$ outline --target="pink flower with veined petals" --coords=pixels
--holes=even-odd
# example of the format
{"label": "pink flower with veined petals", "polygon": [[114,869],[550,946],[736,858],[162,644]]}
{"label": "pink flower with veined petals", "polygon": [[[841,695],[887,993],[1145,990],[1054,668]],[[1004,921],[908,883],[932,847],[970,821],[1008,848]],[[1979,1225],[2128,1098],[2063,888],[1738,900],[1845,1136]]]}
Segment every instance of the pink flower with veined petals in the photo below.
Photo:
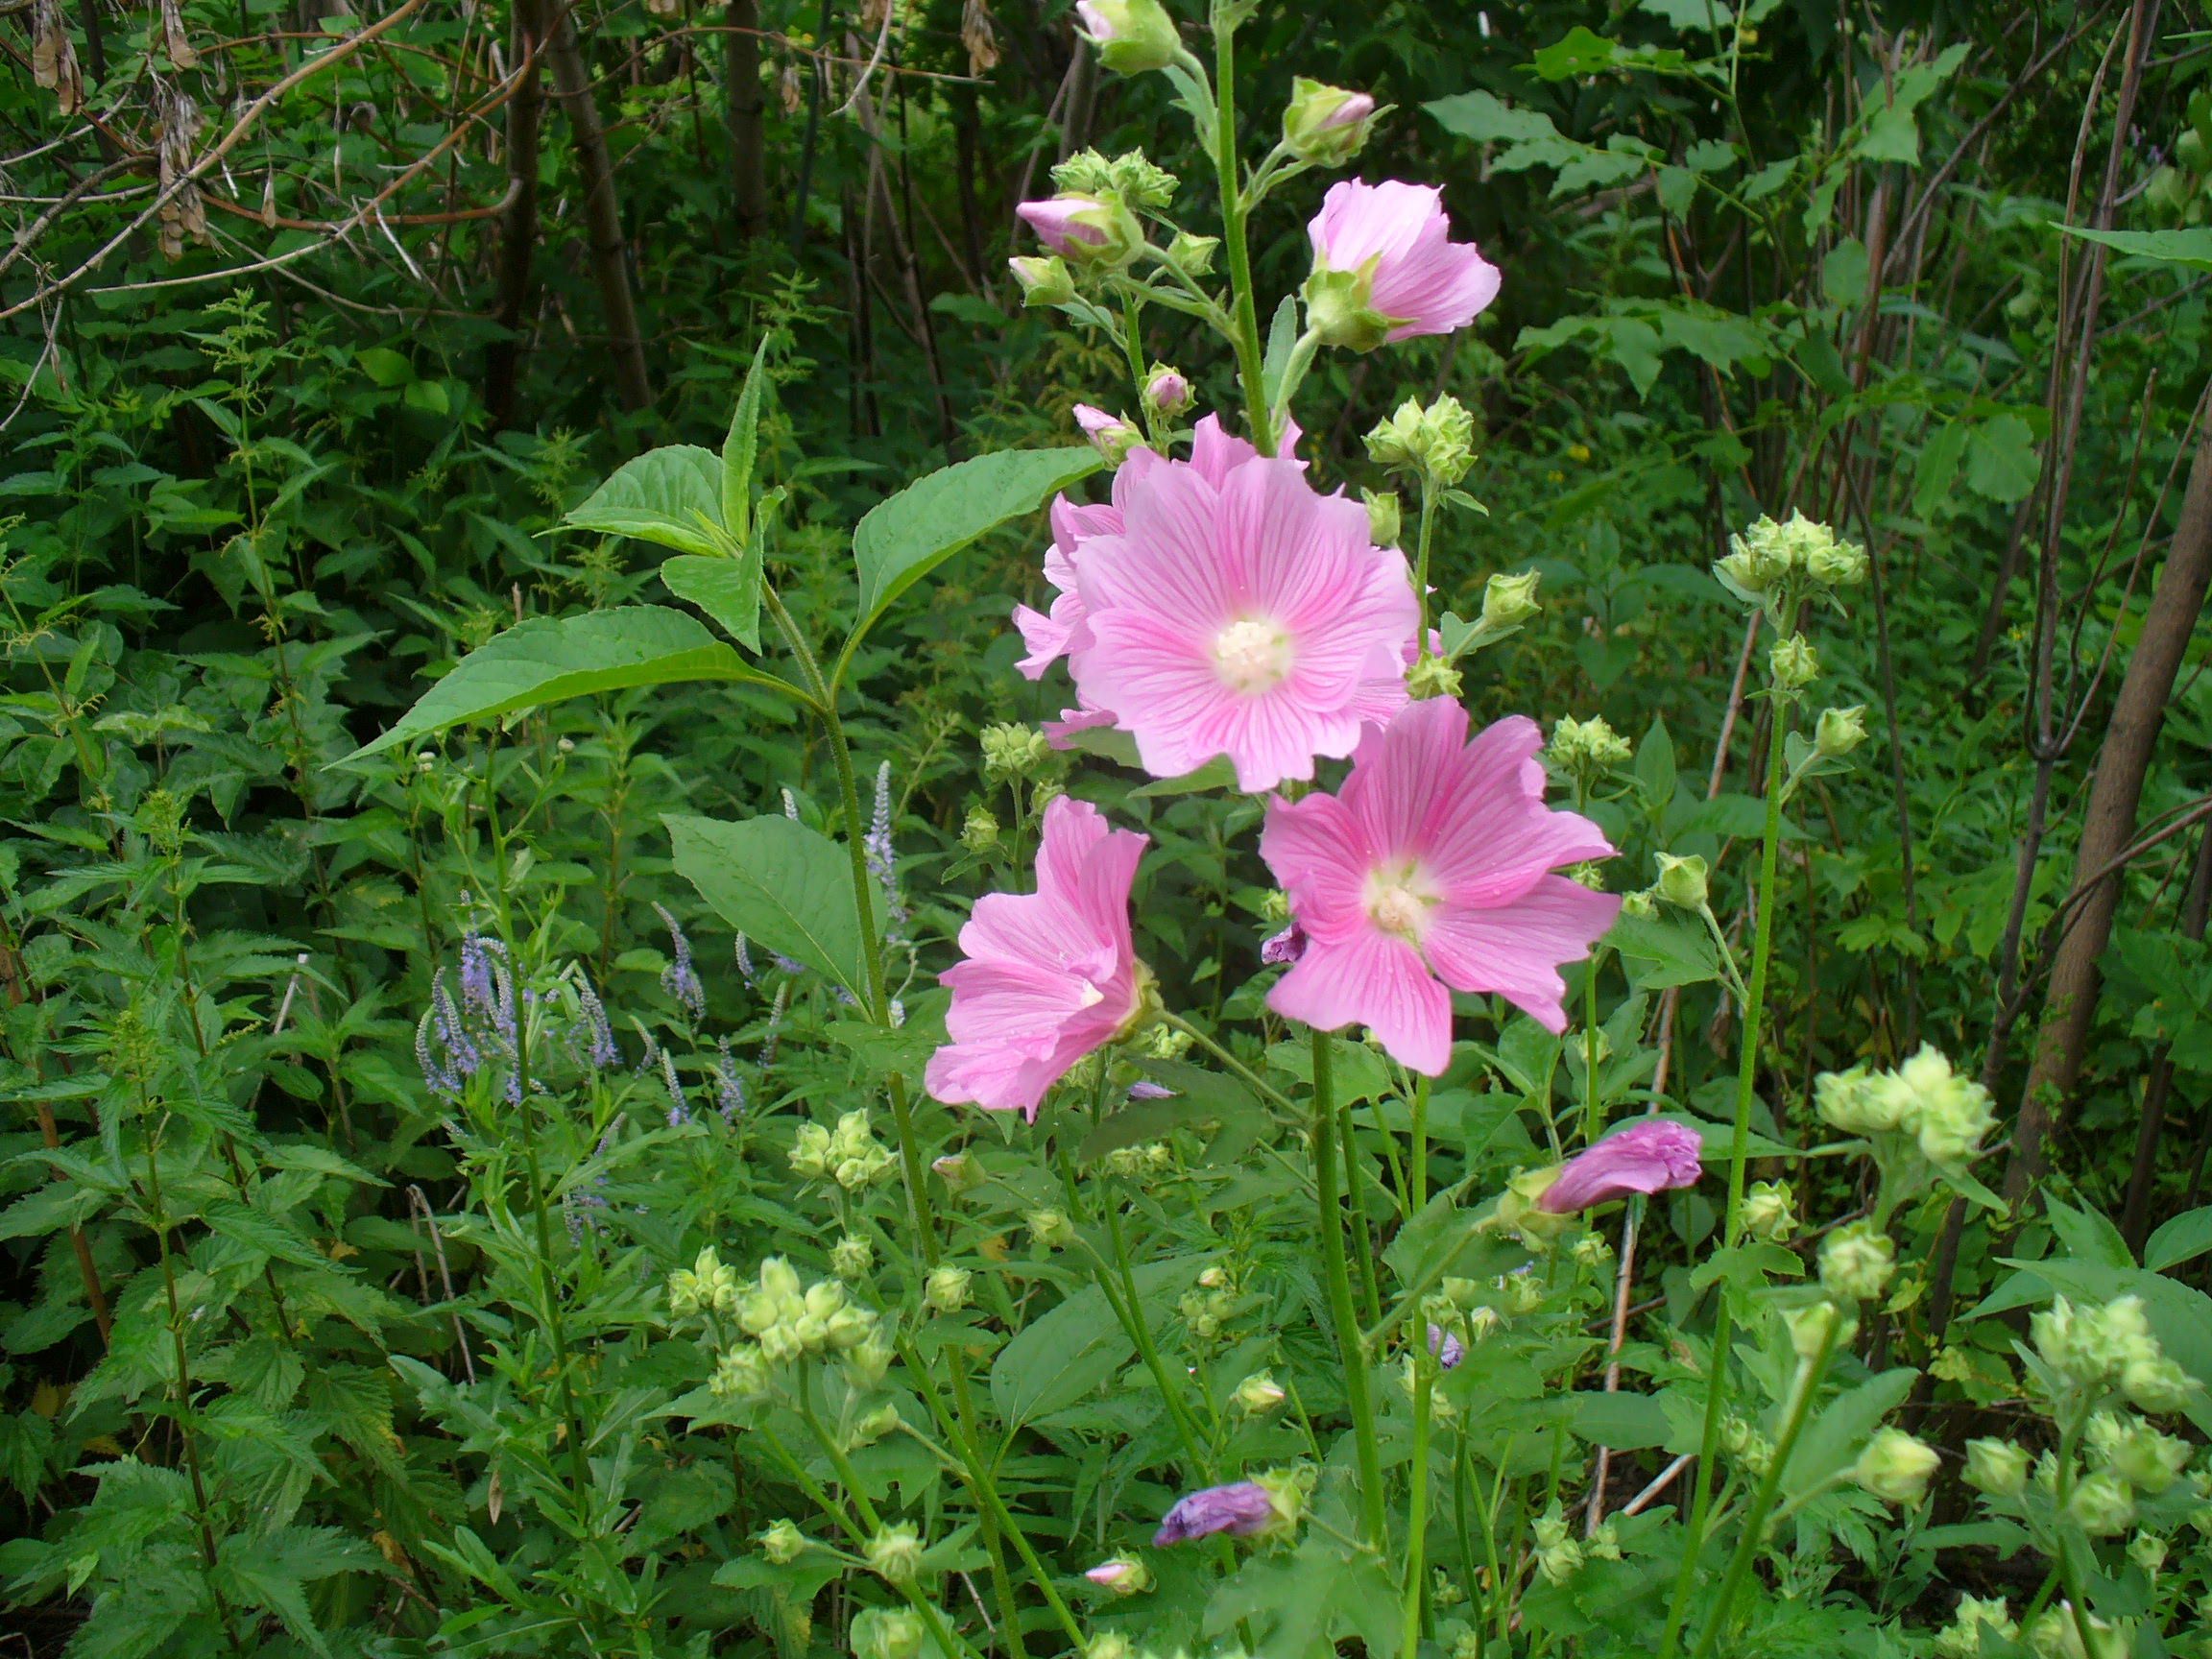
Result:
{"label": "pink flower with veined petals", "polygon": [[1221,754],[1231,757],[1240,789],[1259,792],[1287,778],[1311,779],[1315,757],[1349,755],[1364,722],[1383,718],[1404,699],[1404,648],[1418,623],[1404,556],[1373,545],[1363,506],[1312,491],[1296,461],[1262,458],[1213,425],[1185,464],[1133,449],[1115,479],[1114,497],[1123,528],[1084,541],[1073,563],[1087,638],[1069,637],[1070,668],[1084,708],[1112,711],[1154,776],[1181,776]]}
{"label": "pink flower with veined petals", "polygon": [[1551,1186],[1536,1200],[1538,1209],[1552,1214],[1570,1214],[1634,1193],[1647,1194],[1693,1185],[1700,1178],[1701,1138],[1692,1129],[1667,1119],[1646,1118],[1603,1139],[1564,1164]]}
{"label": "pink flower with veined petals", "polygon": [[1599,828],[1577,814],[1545,808],[1540,730],[1525,716],[1501,720],[1468,742],[1468,714],[1455,701],[1437,699],[1406,705],[1386,725],[1364,733],[1341,791],[1269,805],[1261,849],[1309,939],[1301,958],[1268,993],[1275,1012],[1323,1029],[1364,1023],[1402,1065],[1433,1076],[1445,1070],[1451,1049],[1451,990],[1498,993],[1555,1032],[1565,1026],[1558,964],[1581,959],[1611,925],[1622,901],[1550,873],[1557,866],[1613,854]]}
{"label": "pink flower with veined petals", "polygon": [[1387,340],[1450,332],[1467,325],[1497,299],[1503,276],[1471,243],[1452,243],[1439,189],[1391,180],[1376,186],[1349,179],[1332,186],[1310,228],[1315,270],[1368,274],[1365,307],[1390,321]]}
{"label": "pink flower with veined petals", "polygon": [[1078,196],[1064,196],[1051,199],[1022,203],[1016,207],[1016,215],[1028,225],[1053,252],[1066,256],[1081,252],[1082,249],[1102,247],[1109,237],[1098,222],[1098,204],[1094,199]]}
{"label": "pink flower with veined petals", "polygon": [[1061,795],[1046,808],[1033,895],[993,894],[980,899],[958,939],[965,959],[940,976],[953,994],[946,1023],[951,1042],[936,1050],[927,1064],[925,1082],[931,1096],[946,1103],[971,1102],[995,1110],[1020,1109],[1032,1118],[1046,1091],[1077,1061],[1114,1039],[1138,1013],[1142,1002],[1129,919],[1130,885],[1148,836],[1112,830],[1094,806]]}

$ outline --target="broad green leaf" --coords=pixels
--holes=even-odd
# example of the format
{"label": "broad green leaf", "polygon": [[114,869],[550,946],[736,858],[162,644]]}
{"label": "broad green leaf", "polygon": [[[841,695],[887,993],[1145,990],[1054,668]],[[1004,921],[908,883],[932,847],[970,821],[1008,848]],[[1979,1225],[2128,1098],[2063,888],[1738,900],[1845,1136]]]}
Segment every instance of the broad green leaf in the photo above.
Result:
{"label": "broad green leaf", "polygon": [[1477,142],[1528,143],[1562,139],[1551,118],[1538,111],[1508,106],[1488,91],[1471,91],[1428,102],[1422,107],[1449,132]]}
{"label": "broad green leaf", "polygon": [[1673,743],[1663,718],[1656,716],[1637,750],[1634,769],[1639,787],[1648,806],[1654,810],[1662,810],[1673,801],[1677,771]]}
{"label": "broad green leaf", "polygon": [[1088,445],[1046,449],[1007,450],[974,458],[926,476],[870,511],[854,530],[854,548],[860,588],[859,619],[854,637],[860,637],[901,593],[954,553],[1000,524],[1032,512],[1048,497],[1099,469],[1103,459]]}
{"label": "broad green leaf", "polygon": [[1782,1479],[1783,1491],[1791,1498],[1803,1496],[1853,1463],[1863,1444],[1889,1412],[1904,1401],[1920,1372],[1911,1367],[1898,1367],[1881,1373],[1821,1407],[1813,1416],[1796,1446]]}
{"label": "broad green leaf", "polygon": [[2034,449],[2035,432],[2027,421],[2016,415],[2003,414],[1973,426],[1967,441],[1965,477],[1968,488],[1988,498],[2006,504],[2020,501],[2034,488],[2041,465]]}
{"label": "broad green leaf", "polygon": [[2149,1238],[2144,1251],[2144,1266],[2152,1271],[2161,1272],[2212,1251],[2212,1207],[2201,1207],[2176,1216],[2159,1227]]}
{"label": "broad green leaf", "polygon": [[1822,261],[1820,277],[1823,296],[1829,304],[1840,308],[1857,306],[1865,294],[1869,273],[1869,252],[1864,243],[1855,236],[1839,241]]}
{"label": "broad green leaf", "polygon": [[764,365],[769,340],[764,332],[744,382],[721,453],[721,524],[740,546],[746,546],[753,541],[751,489],[757,452],[757,426],[767,380]]}
{"label": "broad green leaf", "polygon": [[1620,1451],[1650,1449],[1664,1446],[1669,1436],[1668,1419],[1658,1396],[1626,1392],[1579,1391],[1573,1396],[1575,1410],[1573,1424],[1575,1433],[1587,1442]]}
{"label": "broad green leaf", "polygon": [[722,461],[710,451],[695,445],[670,445],[652,450],[624,465],[586,501],[567,515],[563,522],[571,527],[648,541],[687,553],[711,556],[729,551],[714,532],[722,526]]}
{"label": "broad green leaf", "polygon": [[2080,227],[2059,226],[2064,233],[2104,245],[2125,254],[2175,264],[2197,272],[2212,272],[2212,228],[2205,227],[2153,231],[2108,231]]}
{"label": "broad green leaf", "polygon": [[759,651],[758,625],[762,573],[761,552],[756,541],[737,557],[708,557],[686,554],[664,560],[660,572],[662,583],[672,593],[700,607],[749,651]]}
{"label": "broad green leaf", "polygon": [[1536,74],[1546,81],[1557,81],[1578,75],[1598,73],[1612,67],[1618,48],[1615,41],[1598,35],[1585,26],[1576,25],[1561,39],[1534,53],[1533,65]]}
{"label": "broad green leaf", "polygon": [[1941,86],[1964,60],[1972,48],[1965,42],[1947,48],[1934,62],[1904,69],[1890,80],[1887,102],[1870,112],[1865,132],[1851,152],[1858,159],[1917,165],[1921,157],[1916,117],[1917,108]]}
{"label": "broad green leaf", "polygon": [[801,693],[781,680],[748,666],[733,647],[719,641],[696,618],[671,608],[639,606],[596,611],[560,618],[533,618],[504,632],[467,657],[442,679],[389,732],[345,757],[350,760],[462,724],[586,694],[636,686],[695,681],[732,681],[762,685],[797,698]]}
{"label": "broad green leaf", "polygon": [[1217,756],[1190,773],[1171,778],[1162,779],[1130,791],[1131,798],[1157,798],[1217,789],[1237,790],[1238,781],[1234,764],[1227,756]]}
{"label": "broad green leaf", "polygon": [[1708,982],[1720,976],[1719,956],[1709,933],[1703,926],[1675,917],[1640,918],[1622,912],[1603,940],[1621,953],[1637,989],[1647,990]]}
{"label": "broad green leaf", "polygon": [[1966,451],[1972,429],[1962,421],[1951,421],[1933,433],[1923,446],[1915,470],[1913,508],[1915,516],[1928,519],[1949,493]]}
{"label": "broad green leaf", "polygon": [[2052,1197],[2046,1201],[2045,1214],[2067,1257],[2123,1270],[2134,1268],[2135,1259],[2119,1229],[2104,1215],[2085,1203],[2077,1207]]}
{"label": "broad green leaf", "polygon": [[778,953],[825,974],[866,1005],[870,991],[859,915],[854,900],[852,864],[846,852],[817,831],[790,818],[773,814],[735,823],[670,813],[662,818],[672,836],[675,870],[690,881],[726,923]]}
{"label": "broad green leaf", "polygon": [[[1134,1345],[1100,1290],[1094,1286],[1085,1287],[1020,1332],[999,1351],[989,1375],[992,1402],[1007,1431],[1073,1405],[1133,1357]],[[1150,1324],[1166,1314],[1169,1304],[1214,1258],[1194,1254],[1145,1264],[1133,1270],[1143,1316]]]}
{"label": "broad green leaf", "polygon": [[1662,16],[1678,31],[1711,31],[1717,33],[1734,20],[1732,11],[1720,0],[1640,0],[1638,11]]}
{"label": "broad green leaf", "polygon": [[205,1205],[202,1217],[214,1233],[255,1253],[301,1265],[325,1266],[327,1261],[306,1240],[260,1212],[232,1200],[211,1199]]}

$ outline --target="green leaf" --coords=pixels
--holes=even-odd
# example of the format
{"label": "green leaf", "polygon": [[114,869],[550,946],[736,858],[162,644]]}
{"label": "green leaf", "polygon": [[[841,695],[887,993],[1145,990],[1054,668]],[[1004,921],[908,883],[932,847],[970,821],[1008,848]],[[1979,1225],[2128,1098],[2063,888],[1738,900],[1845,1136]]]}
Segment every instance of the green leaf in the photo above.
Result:
{"label": "green leaf", "polygon": [[1558,81],[1578,75],[1593,74],[1612,67],[1618,48],[1613,40],[1599,36],[1585,26],[1577,25],[1562,39],[1537,51],[1532,59],[1535,74],[1547,81]]}
{"label": "green leaf", "polygon": [[[1094,1286],[1085,1287],[1019,1333],[998,1352],[990,1375],[991,1399],[1007,1431],[1074,1404],[1129,1360],[1135,1347],[1101,1291]],[[1213,1257],[1186,1256],[1139,1266],[1133,1271],[1142,1303],[1159,1304],[1183,1290]],[[1141,1313],[1149,1320],[1166,1309],[1157,1306]]]}
{"label": "green leaf", "polygon": [[757,452],[757,426],[767,380],[764,366],[770,338],[763,332],[741,391],[722,450],[721,459],[721,522],[733,540],[754,553],[757,568],[757,551],[753,548],[751,487]]}
{"label": "green leaf", "polygon": [[1840,308],[1856,307],[1865,295],[1869,273],[1869,252],[1864,243],[1856,237],[1847,237],[1839,242],[1824,258],[1821,268],[1821,290],[1828,304]]}
{"label": "green leaf", "polygon": [[1673,744],[1663,718],[1656,715],[1636,752],[1634,769],[1639,787],[1649,809],[1662,810],[1673,801],[1677,773]]}
{"label": "green leaf", "polygon": [[709,556],[727,554],[729,546],[714,533],[722,528],[723,462],[709,450],[694,445],[671,445],[654,449],[626,464],[562,521],[567,526],[651,541],[683,552]]}
{"label": "green leaf", "polygon": [[590,612],[561,618],[533,618],[506,631],[468,656],[432,687],[391,731],[344,758],[351,760],[459,725],[580,695],[637,686],[694,681],[734,681],[765,686],[797,698],[802,695],[785,682],[748,666],[732,647],[715,639],[699,620],[671,608],[637,606]]}
{"label": "green leaf", "polygon": [[202,1216],[213,1232],[258,1254],[301,1265],[327,1266],[325,1259],[305,1240],[276,1221],[255,1210],[231,1200],[214,1199],[207,1202]]}
{"label": "green leaf", "polygon": [[2152,231],[2104,231],[2082,227],[2057,226],[2064,233],[2104,245],[2125,254],[2175,264],[2197,272],[2212,272],[2212,227]]}
{"label": "green leaf", "polygon": [[1721,977],[1717,948],[1704,926],[1672,917],[1640,918],[1622,912],[1603,940],[1621,953],[1637,989],[1646,990],[1702,983]]}
{"label": "green leaf", "polygon": [[1964,456],[1972,430],[1964,421],[1951,421],[1934,433],[1923,446],[1915,470],[1913,513],[1923,519],[1931,517],[1938,505],[1948,496]]}
{"label": "green leaf", "polygon": [[2212,1251],[2212,1205],[2189,1211],[2167,1221],[2152,1235],[2145,1247],[2144,1266],[2152,1271],[2161,1272]]}
{"label": "green leaf", "polygon": [[1427,102],[1422,108],[1451,133],[1478,142],[1529,143],[1562,139],[1551,118],[1537,111],[1508,106],[1487,91],[1472,91]]}
{"label": "green leaf", "polygon": [[1883,1372],[1821,1407],[1804,1431],[1783,1475],[1783,1491],[1793,1499],[1814,1490],[1855,1461],[1862,1447],[1887,1414],[1904,1401],[1920,1372],[1904,1366]]}
{"label": "green leaf", "polygon": [[837,844],[794,819],[773,814],[734,823],[679,814],[663,815],[674,845],[673,865],[729,925],[775,951],[827,974],[867,1006],[870,987],[850,857]]}
{"label": "green leaf", "polygon": [[763,558],[756,542],[735,558],[680,555],[664,561],[660,572],[662,583],[672,593],[700,607],[749,651],[759,652],[758,626]]}
{"label": "green leaf", "polygon": [[1129,791],[1131,798],[1159,798],[1219,788],[1236,790],[1238,782],[1234,762],[1226,756],[1216,756],[1190,773],[1171,778],[1162,779]]}
{"label": "green leaf", "polygon": [[2032,490],[2039,474],[2040,463],[2034,449],[2035,434],[2029,422],[2018,415],[2003,414],[1973,426],[1967,440],[1965,478],[1970,490],[2006,505],[2019,501]]}
{"label": "green leaf", "polygon": [[1574,1395],[1574,1431],[1588,1443],[1619,1451],[1641,1450],[1664,1446],[1670,1434],[1667,1418],[1658,1396],[1625,1392],[1580,1391]]}
{"label": "green leaf", "polygon": [[1641,0],[1637,10],[1665,17],[1677,31],[1718,31],[1734,21],[1731,10],[1720,0]]}
{"label": "green leaf", "polygon": [[974,458],[926,476],[870,511],[854,530],[854,547],[860,587],[859,620],[853,637],[856,641],[899,595],[954,553],[1003,522],[1031,513],[1048,497],[1099,469],[1103,459],[1088,445],[1046,449],[1007,450]]}

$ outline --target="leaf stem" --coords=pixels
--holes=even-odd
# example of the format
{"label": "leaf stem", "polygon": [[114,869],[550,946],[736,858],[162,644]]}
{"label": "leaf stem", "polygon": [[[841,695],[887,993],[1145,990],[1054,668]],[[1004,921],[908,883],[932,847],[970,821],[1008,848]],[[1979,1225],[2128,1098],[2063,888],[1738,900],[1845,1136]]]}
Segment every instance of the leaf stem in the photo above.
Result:
{"label": "leaf stem", "polygon": [[1379,1551],[1386,1549],[1387,1536],[1379,1452],[1368,1388],[1368,1368],[1353,1300],[1346,1260],[1336,1166],[1336,1117],[1333,1101],[1331,1034],[1316,1028],[1311,1031],[1313,1080],[1311,1129],[1327,1288],[1352,1417],[1361,1487],[1362,1511],[1368,1542]]}

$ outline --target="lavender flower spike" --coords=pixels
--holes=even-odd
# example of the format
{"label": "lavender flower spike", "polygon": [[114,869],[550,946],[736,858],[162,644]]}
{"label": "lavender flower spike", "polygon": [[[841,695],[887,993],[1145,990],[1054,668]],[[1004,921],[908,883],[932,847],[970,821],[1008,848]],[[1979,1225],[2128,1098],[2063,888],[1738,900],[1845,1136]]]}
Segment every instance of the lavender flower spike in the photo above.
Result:
{"label": "lavender flower spike", "polygon": [[694,1021],[705,1018],[707,1001],[705,989],[694,968],[691,947],[680,925],[666,908],[657,902],[653,906],[669,931],[676,958],[661,973],[660,981],[663,990],[689,1011]]}
{"label": "lavender flower spike", "polygon": [[1223,1532],[1248,1537],[1266,1528],[1275,1518],[1274,1506],[1266,1490],[1254,1481],[1240,1481],[1196,1491],[1183,1497],[1169,1509],[1152,1542],[1158,1548]]}
{"label": "lavender flower spike", "polygon": [[1646,1118],[1596,1143],[1562,1166],[1556,1178],[1537,1200],[1537,1208],[1553,1214],[1571,1214],[1629,1194],[1645,1194],[1695,1185],[1700,1175],[1701,1140],[1694,1130],[1667,1119]]}

